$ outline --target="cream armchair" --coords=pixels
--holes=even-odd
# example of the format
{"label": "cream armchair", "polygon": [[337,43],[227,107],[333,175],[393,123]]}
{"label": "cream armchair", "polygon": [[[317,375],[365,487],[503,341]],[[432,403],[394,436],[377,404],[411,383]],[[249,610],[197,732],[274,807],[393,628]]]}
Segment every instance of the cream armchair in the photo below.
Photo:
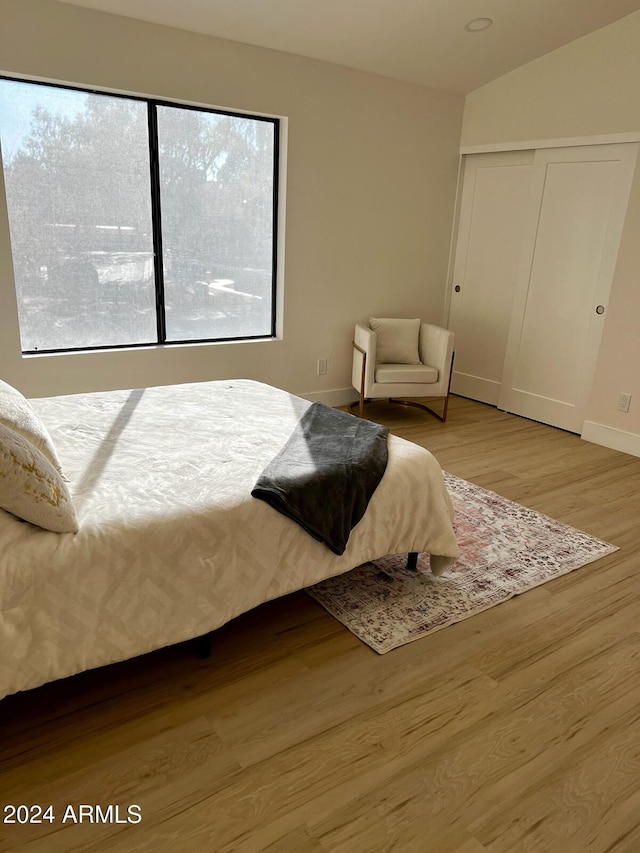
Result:
{"label": "cream armchair", "polygon": [[[359,393],[359,416],[363,416],[365,400],[383,398],[394,402],[417,406],[426,410],[444,422],[447,416],[454,352],[454,334],[449,330],[417,320],[399,320],[370,318],[369,325],[356,324],[353,345],[352,385]],[[420,402],[394,399],[398,397],[416,397],[443,398],[444,403],[442,415]]]}

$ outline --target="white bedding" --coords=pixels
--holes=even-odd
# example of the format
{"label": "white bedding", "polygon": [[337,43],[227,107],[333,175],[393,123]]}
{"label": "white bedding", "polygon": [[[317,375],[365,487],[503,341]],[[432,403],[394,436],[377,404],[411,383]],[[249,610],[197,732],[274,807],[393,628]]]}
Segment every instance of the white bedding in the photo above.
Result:
{"label": "white bedding", "polygon": [[392,435],[389,439],[389,464],[362,520],[352,532],[346,552],[339,557],[250,492],[260,472],[284,444],[309,402],[277,389],[249,380],[232,380],[31,400],[33,406],[49,429],[69,483],[80,524],[79,534],[56,534],[34,527],[0,510],[0,698],[5,695],[204,634],[261,603],[344,572],[374,557],[412,551],[429,552],[433,572],[440,573],[459,555],[451,523],[452,508],[437,461],[428,451]]}

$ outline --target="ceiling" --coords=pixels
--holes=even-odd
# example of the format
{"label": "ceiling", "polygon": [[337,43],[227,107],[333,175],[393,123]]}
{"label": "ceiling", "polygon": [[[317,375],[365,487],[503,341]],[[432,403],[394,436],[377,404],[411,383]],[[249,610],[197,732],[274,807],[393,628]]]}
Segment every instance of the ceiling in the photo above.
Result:
{"label": "ceiling", "polygon": [[[444,90],[466,93],[525,63],[640,9],[640,0],[452,0],[98,0],[60,0],[62,2],[309,57]],[[493,27],[483,32],[466,32],[463,25],[477,17],[493,18]]]}

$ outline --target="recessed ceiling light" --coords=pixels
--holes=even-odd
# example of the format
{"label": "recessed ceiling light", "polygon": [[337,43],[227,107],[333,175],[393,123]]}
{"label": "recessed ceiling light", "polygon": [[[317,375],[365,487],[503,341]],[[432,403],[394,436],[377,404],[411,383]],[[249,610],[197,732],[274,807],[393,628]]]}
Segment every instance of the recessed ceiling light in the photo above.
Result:
{"label": "recessed ceiling light", "polygon": [[485,30],[491,27],[493,23],[492,19],[485,17],[481,17],[470,20],[464,27],[465,30],[471,32],[477,32]]}

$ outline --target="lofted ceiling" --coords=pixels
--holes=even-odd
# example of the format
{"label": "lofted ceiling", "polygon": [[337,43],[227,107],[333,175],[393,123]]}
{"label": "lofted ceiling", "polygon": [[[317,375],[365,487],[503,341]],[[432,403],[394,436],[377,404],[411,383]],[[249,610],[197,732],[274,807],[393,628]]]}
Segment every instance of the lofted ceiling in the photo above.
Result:
{"label": "lofted ceiling", "polygon": [[[466,93],[517,67],[640,9],[640,0],[267,0],[125,0],[58,0],[70,4],[322,60],[439,89]],[[468,32],[463,28],[469,20],[481,17],[493,19],[493,26],[482,32]]]}

